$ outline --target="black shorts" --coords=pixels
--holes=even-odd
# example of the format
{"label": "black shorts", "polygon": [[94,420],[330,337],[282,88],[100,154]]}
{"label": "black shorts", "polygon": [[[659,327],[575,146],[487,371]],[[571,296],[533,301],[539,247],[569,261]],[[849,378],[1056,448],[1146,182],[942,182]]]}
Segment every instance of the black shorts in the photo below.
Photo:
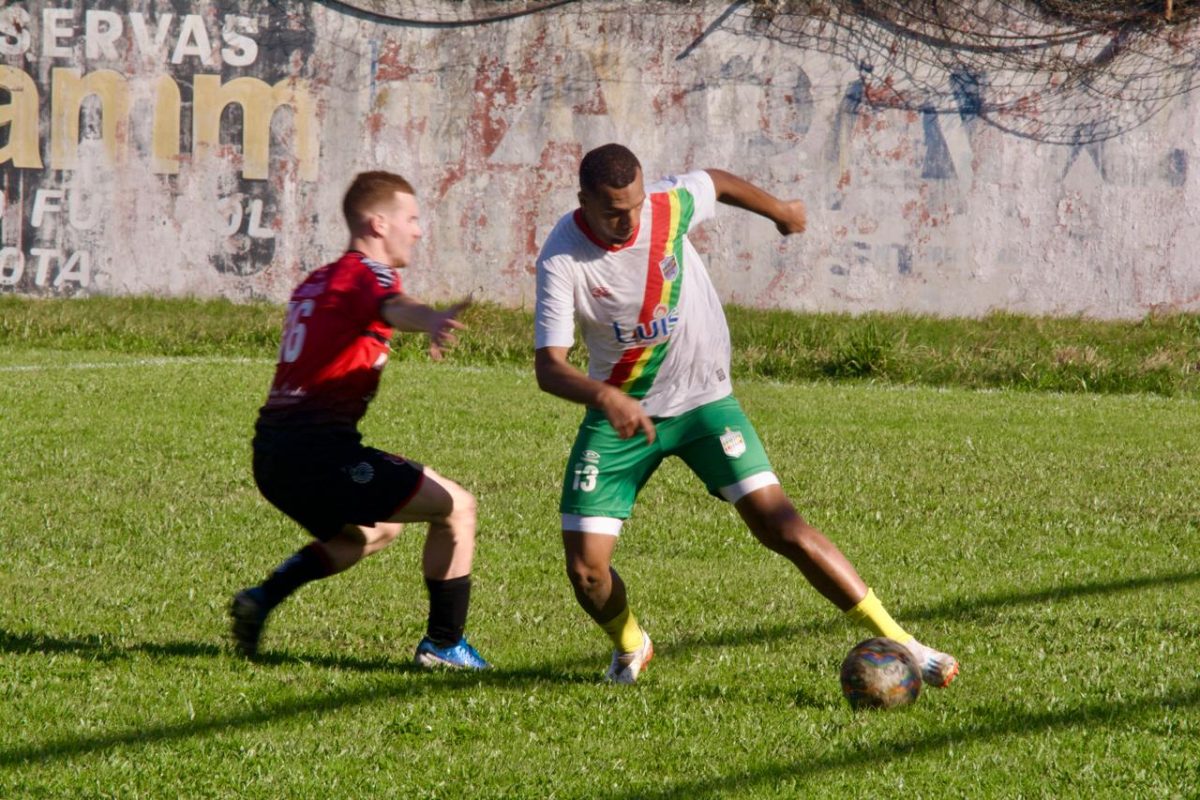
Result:
{"label": "black shorts", "polygon": [[282,429],[259,427],[253,441],[253,473],[257,486],[265,498],[320,540],[325,541],[338,534],[346,524],[372,526],[391,517],[415,496],[424,479],[423,465],[405,458],[362,445],[360,435],[352,430],[312,428]]}

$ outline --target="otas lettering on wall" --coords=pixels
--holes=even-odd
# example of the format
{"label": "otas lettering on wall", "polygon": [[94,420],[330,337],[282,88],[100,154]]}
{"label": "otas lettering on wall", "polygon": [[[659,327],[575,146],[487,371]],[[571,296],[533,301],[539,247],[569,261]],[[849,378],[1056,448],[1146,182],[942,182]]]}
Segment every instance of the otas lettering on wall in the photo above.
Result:
{"label": "otas lettering on wall", "polygon": [[285,60],[276,66],[277,81],[261,77],[272,69],[258,38],[271,16],[178,14],[70,8],[44,8],[36,15],[20,5],[0,8],[0,244],[0,287],[59,290],[90,287],[95,261],[87,243],[96,240],[113,213],[96,194],[96,174],[135,169],[168,179],[195,171],[221,170],[233,176],[211,200],[228,236],[240,235],[272,246],[253,248],[257,257],[270,257],[275,233],[264,213],[277,204],[263,194],[272,171],[272,143],[279,163],[302,182],[317,180],[319,145],[316,101],[310,86]]}

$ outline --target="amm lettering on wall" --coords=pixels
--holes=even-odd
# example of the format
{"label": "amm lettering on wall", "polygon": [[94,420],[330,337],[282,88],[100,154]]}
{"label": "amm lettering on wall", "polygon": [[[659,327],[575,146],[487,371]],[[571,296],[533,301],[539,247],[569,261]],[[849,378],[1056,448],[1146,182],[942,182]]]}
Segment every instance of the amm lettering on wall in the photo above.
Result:
{"label": "amm lettering on wall", "polygon": [[[0,289],[41,292],[88,288],[111,262],[105,229],[115,218],[94,209],[119,207],[103,174],[119,176],[132,167],[161,176],[174,176],[222,162],[220,189],[205,200],[222,220],[226,242],[208,259],[219,273],[254,274],[271,263],[275,251],[277,192],[296,181],[313,182],[318,178],[319,136],[317,101],[310,83],[269,33],[281,28],[280,9],[273,6],[257,15],[141,13],[131,1],[127,11],[11,5],[0,9]],[[282,163],[287,177],[282,182],[269,180]],[[293,35],[287,45],[303,46]]]}
{"label": "amm lettering on wall", "polygon": [[[0,90],[8,97],[0,105],[0,126],[8,126],[7,142],[0,148],[0,166],[10,163],[18,169],[74,170],[78,165],[81,108],[88,97],[96,97],[101,113],[100,135],[112,164],[121,165],[128,156],[131,101],[130,79],[115,70],[99,69],[85,75],[73,66],[53,67],[50,73],[48,142],[48,164],[42,159],[42,143],[47,135],[40,122],[41,95],[32,74],[7,64],[0,66]],[[237,104],[242,110],[242,176],[249,180],[265,180],[268,176],[271,119],[279,108],[288,107],[294,113],[295,153],[301,179],[316,180],[319,148],[315,103],[306,80],[289,76],[272,85],[253,77],[238,77],[223,83],[220,75],[199,73],[192,77],[192,149],[196,159],[210,154],[219,144],[222,114],[228,105]],[[126,42],[124,18],[115,12],[90,10],[84,13],[84,34],[80,38],[72,22],[73,9],[44,9],[39,48],[35,48],[26,10],[12,7],[0,16],[0,52],[7,57],[65,59],[77,64],[80,58],[118,60],[117,43]],[[226,18],[221,35],[222,48],[215,45],[199,15],[182,16],[173,47],[168,47],[174,16],[168,12],[157,19],[152,30],[143,14],[129,13],[129,37],[137,54],[146,59],[161,59],[182,65],[188,58],[210,67],[218,60],[226,66],[249,66],[258,58],[258,45],[250,35],[258,31],[256,19],[237,16]],[[150,119],[152,168],[159,174],[176,174],[180,168],[180,122],[183,103],[179,82],[165,74],[153,78],[154,109]]]}

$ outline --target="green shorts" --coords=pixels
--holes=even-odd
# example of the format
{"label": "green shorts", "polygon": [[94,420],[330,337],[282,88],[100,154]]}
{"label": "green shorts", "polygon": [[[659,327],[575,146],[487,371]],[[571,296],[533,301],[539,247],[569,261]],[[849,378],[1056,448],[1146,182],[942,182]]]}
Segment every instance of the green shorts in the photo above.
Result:
{"label": "green shorts", "polygon": [[565,516],[610,518],[623,521],[629,517],[638,493],[662,461],[669,456],[679,456],[703,482],[713,495],[734,502],[755,489],[778,482],[757,433],[734,397],[728,396],[675,417],[654,418],[657,436],[651,445],[640,431],[627,440],[620,439],[602,412],[589,408],[582,422],[569,458],[563,484],[560,512]]}

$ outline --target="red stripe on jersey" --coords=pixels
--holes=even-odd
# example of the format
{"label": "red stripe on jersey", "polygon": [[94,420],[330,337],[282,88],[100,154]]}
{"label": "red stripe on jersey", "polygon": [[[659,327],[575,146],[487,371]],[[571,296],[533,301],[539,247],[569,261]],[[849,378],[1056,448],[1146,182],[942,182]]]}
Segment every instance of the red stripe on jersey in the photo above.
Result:
{"label": "red stripe on jersey", "polygon": [[[671,219],[670,199],[667,193],[655,193],[650,196],[651,210],[651,230],[643,305],[637,323],[649,323],[654,317],[654,311],[662,301],[663,274],[659,264],[666,246]],[[624,351],[605,382],[620,387],[629,377],[646,347],[634,347]]]}

